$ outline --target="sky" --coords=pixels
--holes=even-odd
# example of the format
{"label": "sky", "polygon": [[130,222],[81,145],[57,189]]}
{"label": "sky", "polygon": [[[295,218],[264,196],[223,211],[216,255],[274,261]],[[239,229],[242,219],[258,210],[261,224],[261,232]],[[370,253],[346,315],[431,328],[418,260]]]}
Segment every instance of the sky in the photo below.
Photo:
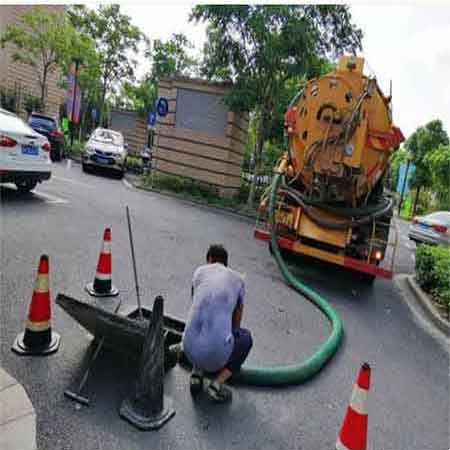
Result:
{"label": "sky", "polygon": [[[393,109],[394,121],[407,138],[418,126],[425,125],[428,121],[438,118],[443,121],[445,129],[450,133],[450,3],[420,4],[359,4],[351,4],[351,10],[354,23],[363,29],[363,55],[366,60],[366,72],[375,74],[384,92],[388,94],[390,78],[393,86]],[[157,3],[147,4],[128,2],[122,5],[122,11],[131,17],[133,22],[151,39],[168,39],[172,33],[182,32],[195,44],[197,54],[201,51],[206,38],[205,33],[206,25],[190,23],[188,19],[193,3]],[[148,62],[141,58],[138,74],[143,74],[148,68]]]}

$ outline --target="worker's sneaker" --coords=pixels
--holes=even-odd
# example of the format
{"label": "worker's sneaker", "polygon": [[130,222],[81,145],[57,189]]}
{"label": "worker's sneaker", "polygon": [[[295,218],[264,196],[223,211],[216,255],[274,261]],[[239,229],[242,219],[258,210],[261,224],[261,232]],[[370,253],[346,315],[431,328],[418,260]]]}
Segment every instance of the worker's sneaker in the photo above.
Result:
{"label": "worker's sneaker", "polygon": [[199,373],[195,372],[191,374],[190,383],[190,391],[192,395],[195,395],[201,392],[203,388],[203,376]]}
{"label": "worker's sneaker", "polygon": [[212,382],[207,389],[207,394],[211,400],[217,403],[222,403],[231,402],[232,398],[232,394],[231,390],[224,385],[216,382]]}
{"label": "worker's sneaker", "polygon": [[172,344],[168,349],[168,354],[172,360],[173,359],[177,364],[180,360],[182,356],[183,352],[183,347],[182,342],[176,344]]}

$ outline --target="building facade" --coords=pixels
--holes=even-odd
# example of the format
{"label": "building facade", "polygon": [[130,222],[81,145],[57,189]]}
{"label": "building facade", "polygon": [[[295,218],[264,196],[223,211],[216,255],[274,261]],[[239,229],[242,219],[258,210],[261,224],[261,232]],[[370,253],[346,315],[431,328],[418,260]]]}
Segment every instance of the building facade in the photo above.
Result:
{"label": "building facade", "polygon": [[[31,96],[40,98],[41,92],[37,72],[40,68],[36,68],[26,64],[13,60],[13,55],[16,50],[14,45],[7,43],[4,49],[0,47],[0,88],[3,92],[15,97],[16,108],[21,115],[25,116],[24,101],[27,96]],[[58,116],[60,105],[64,102],[65,96],[65,91],[58,87],[61,77],[60,71],[54,71],[48,75],[47,90],[47,98],[45,112],[53,116]],[[35,6],[31,5],[0,5],[0,36],[3,34],[8,24],[20,24],[22,14],[31,10]],[[53,11],[60,11],[63,15],[65,12],[65,5],[40,5],[44,10]]]}

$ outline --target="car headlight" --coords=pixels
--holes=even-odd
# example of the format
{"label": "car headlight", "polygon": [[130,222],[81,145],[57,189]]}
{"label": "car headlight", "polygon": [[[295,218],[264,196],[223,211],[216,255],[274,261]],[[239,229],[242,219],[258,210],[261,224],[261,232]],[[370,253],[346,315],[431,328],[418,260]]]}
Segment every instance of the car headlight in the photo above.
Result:
{"label": "car headlight", "polygon": [[95,150],[92,146],[88,145],[86,145],[85,149],[86,153],[91,154],[92,154],[96,151]]}

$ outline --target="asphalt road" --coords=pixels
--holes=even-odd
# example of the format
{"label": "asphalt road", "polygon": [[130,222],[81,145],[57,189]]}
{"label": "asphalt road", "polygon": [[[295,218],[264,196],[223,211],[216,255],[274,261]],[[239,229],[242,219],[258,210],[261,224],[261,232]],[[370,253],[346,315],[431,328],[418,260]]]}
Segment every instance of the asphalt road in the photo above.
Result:
{"label": "asphalt road", "polygon": [[[63,336],[59,353],[44,358],[15,356],[9,349],[16,335],[22,331],[40,253],[50,255],[50,280],[53,299],[59,291],[85,300],[84,284],[93,280],[103,228],[111,225],[113,244],[113,282],[120,290],[124,305],[133,306],[135,298],[125,212],[125,204],[131,210],[140,283],[145,305],[150,306],[155,295],[162,294],[166,300],[165,312],[183,318],[188,312],[191,275],[196,266],[203,263],[207,246],[213,242],[223,242],[230,251],[230,265],[246,275],[248,293],[243,324],[252,330],[255,344],[248,362],[261,364],[286,363],[309,356],[328,335],[329,324],[314,307],[285,285],[266,245],[252,238],[253,225],[248,221],[158,195],[132,189],[122,181],[102,176],[82,174],[78,164],[67,170],[65,164],[55,165],[53,180],[37,187],[35,193],[22,198],[11,188],[2,186],[1,237],[1,287],[0,320],[1,364],[26,387],[38,415],[38,444],[40,450],[243,449],[292,449],[317,450],[334,448],[336,437],[347,407],[356,374],[362,361],[369,361],[373,367],[369,406],[369,450],[443,450],[449,448],[449,356],[444,349],[414,317],[403,301],[395,283],[388,280],[378,280],[371,286],[364,285],[352,274],[331,266],[305,261],[297,270],[298,275],[327,298],[343,317],[345,332],[343,345],[327,367],[314,379],[300,386],[273,389],[236,386],[232,405],[214,406],[204,399],[194,402],[189,395],[187,372],[178,367],[166,375],[165,391],[173,400],[177,416],[156,433],[141,433],[119,418],[118,410],[133,381],[133,369],[129,362],[108,351],[101,352],[86,389],[93,403],[92,407],[79,409],[63,396],[63,391],[77,379],[92,338],[57,306],[53,308],[52,326]],[[412,253],[405,241],[397,269],[406,272],[413,269]]]}

